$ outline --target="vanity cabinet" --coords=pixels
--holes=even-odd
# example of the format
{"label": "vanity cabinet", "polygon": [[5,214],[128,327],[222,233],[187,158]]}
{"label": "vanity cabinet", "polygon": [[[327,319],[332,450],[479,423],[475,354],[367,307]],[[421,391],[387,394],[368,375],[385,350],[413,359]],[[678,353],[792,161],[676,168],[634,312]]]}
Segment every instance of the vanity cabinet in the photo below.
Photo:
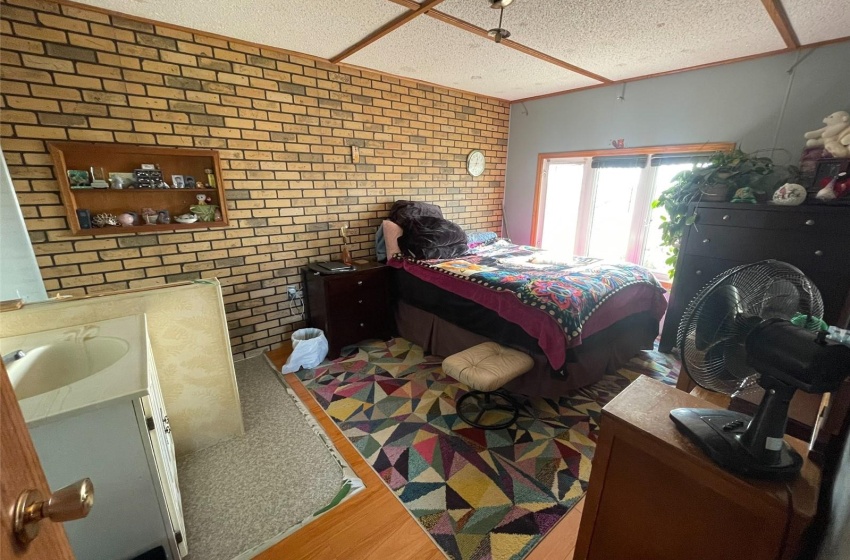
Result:
{"label": "vanity cabinet", "polygon": [[125,395],[73,414],[50,418],[28,426],[51,488],[60,487],[87,476],[94,483],[95,504],[87,518],[63,524],[76,558],[91,560],[129,560],[161,546],[169,560],[178,560],[188,553],[183,518],[173,441],[149,343],[147,343],[147,387],[129,388]]}

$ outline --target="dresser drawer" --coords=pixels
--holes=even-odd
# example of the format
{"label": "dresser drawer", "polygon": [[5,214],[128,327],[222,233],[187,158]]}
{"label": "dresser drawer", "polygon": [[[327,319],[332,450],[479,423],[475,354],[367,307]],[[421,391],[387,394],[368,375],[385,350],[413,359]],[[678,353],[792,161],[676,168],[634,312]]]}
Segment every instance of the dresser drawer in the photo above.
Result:
{"label": "dresser drawer", "polygon": [[758,228],[765,227],[765,216],[766,212],[762,212],[745,207],[741,209],[731,209],[703,208],[701,207],[696,209],[696,223],[699,228],[704,225],[713,225],[737,227],[753,227]]}
{"label": "dresser drawer", "polygon": [[689,232],[687,244],[684,250],[686,255],[695,255],[744,262],[753,262],[770,258],[782,260],[790,253],[791,249],[790,245],[799,238],[799,234],[788,231],[783,231],[702,225]]}
{"label": "dresser drawer", "polygon": [[741,204],[739,208],[696,208],[696,221],[697,227],[714,225],[718,226],[741,227],[757,229],[782,230],[793,230],[802,233],[816,233],[834,231],[850,232],[850,217],[837,214],[820,212],[816,209],[805,210],[796,208],[792,209],[775,210],[761,209],[757,206]]}

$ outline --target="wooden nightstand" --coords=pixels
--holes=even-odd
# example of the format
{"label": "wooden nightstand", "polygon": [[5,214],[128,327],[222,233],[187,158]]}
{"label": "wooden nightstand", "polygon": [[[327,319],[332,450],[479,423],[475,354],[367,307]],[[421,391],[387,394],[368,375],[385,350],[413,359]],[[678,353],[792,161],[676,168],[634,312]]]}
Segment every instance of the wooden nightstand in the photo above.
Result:
{"label": "wooden nightstand", "polygon": [[[670,410],[680,407],[716,408],[708,402],[642,376],[603,408],[599,438],[593,462],[574,558],[578,560],[714,560],[724,558],[746,558],[750,560],[792,560],[799,549],[801,535],[815,516],[821,475],[820,468],[805,458],[801,475],[787,483],[739,478],[719,468],[695,445],[676,429],[668,415]],[[786,436],[786,441],[805,457],[806,445],[800,441]],[[788,525],[789,491],[792,496],[793,514]]]}
{"label": "wooden nightstand", "polygon": [[389,291],[391,268],[375,262],[355,266],[355,271],[329,275],[319,275],[306,268],[302,268],[302,279],[305,292],[305,315],[309,326],[323,330],[329,342],[329,358],[336,358],[344,346],[371,338],[389,338],[391,334]]}

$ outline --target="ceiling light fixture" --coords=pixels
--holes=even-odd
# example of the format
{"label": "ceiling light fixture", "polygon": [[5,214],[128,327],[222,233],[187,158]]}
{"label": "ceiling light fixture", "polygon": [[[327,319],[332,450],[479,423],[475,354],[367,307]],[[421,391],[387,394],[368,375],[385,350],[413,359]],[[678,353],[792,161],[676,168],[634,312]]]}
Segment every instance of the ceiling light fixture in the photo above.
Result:
{"label": "ceiling light fixture", "polygon": [[511,33],[502,27],[504,8],[510,5],[514,0],[488,0],[491,8],[500,10],[499,23],[497,28],[491,29],[488,31],[488,35],[494,38],[496,43],[500,43],[502,39],[510,37]]}

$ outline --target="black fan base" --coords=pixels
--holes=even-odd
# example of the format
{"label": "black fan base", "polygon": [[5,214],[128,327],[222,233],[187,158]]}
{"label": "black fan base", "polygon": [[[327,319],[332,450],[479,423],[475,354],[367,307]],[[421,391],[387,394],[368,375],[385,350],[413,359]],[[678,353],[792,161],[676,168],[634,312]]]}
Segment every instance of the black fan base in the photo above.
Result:
{"label": "black fan base", "polygon": [[679,408],[671,411],[670,416],[679,430],[696,444],[716,463],[724,469],[739,475],[768,480],[787,480],[796,477],[802,466],[803,461],[801,456],[783,441],[778,460],[768,465],[751,454],[739,441],[739,437],[744,431],[752,418],[747,415],[727,410],[713,409]]}

